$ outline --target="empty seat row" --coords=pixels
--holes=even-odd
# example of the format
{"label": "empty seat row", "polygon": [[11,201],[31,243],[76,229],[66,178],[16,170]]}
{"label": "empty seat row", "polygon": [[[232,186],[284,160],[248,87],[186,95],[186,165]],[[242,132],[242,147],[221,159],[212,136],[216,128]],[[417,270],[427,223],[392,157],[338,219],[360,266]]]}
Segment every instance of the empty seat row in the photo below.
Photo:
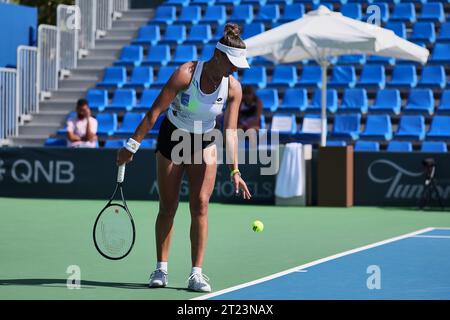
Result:
{"label": "empty seat row", "polygon": [[[401,140],[448,140],[450,137],[450,116],[437,116],[433,117],[429,130],[426,132],[425,120],[423,116],[417,115],[405,115],[401,116],[396,133],[393,132],[391,120],[388,114],[373,115],[369,115],[366,121],[364,130],[361,132],[361,114],[343,114],[335,116],[331,137],[349,140],[356,140],[361,139],[375,141],[388,141],[392,139]],[[303,117],[303,124],[299,131],[300,136],[304,138],[319,138],[321,131],[321,122],[320,115],[308,114]],[[283,117],[287,120],[290,115],[275,114],[272,121],[272,130],[274,130],[288,134],[292,134],[292,127],[296,125],[295,118],[292,118],[293,124],[287,121],[273,120],[278,117]],[[283,123],[283,127],[276,127],[273,129],[273,124]]]}
{"label": "empty seat row", "polygon": [[[439,153],[448,151],[447,143],[443,141],[425,141],[421,144],[420,151],[423,152]],[[358,140],[355,144],[355,152],[373,152],[380,151],[380,144],[374,141],[370,141]],[[386,150],[389,152],[409,152],[413,151],[413,147],[411,142],[405,141],[391,141],[388,145]]]}
{"label": "empty seat row", "polygon": [[[242,23],[249,23],[253,21],[272,22],[285,22],[297,19],[303,16],[305,12],[304,5],[300,3],[289,3],[285,5],[283,15],[278,4],[270,3],[261,6],[257,14],[251,4],[252,0],[243,0],[244,4],[240,4],[240,0],[218,0],[215,5],[208,5],[202,15],[202,10],[201,6],[194,4],[182,8],[179,17],[175,6],[161,6],[157,9],[154,18],[148,23],[153,24],[165,24],[170,25],[178,23],[189,23],[193,24],[202,23],[217,23],[221,24],[226,22],[227,18],[231,21]],[[419,14],[417,14],[414,3],[402,3],[396,4],[390,13],[388,3],[380,2],[370,3],[378,6],[381,21],[402,21],[412,23],[418,20],[442,22],[445,20],[444,4],[437,2],[423,4]],[[364,12],[360,3],[346,3],[341,6],[340,10],[343,15],[358,20],[367,20],[373,13],[373,11]],[[234,5],[231,14],[227,17],[226,4]],[[332,3],[320,3],[326,6],[331,10],[334,10]],[[317,8],[318,4],[315,4],[313,8]]]}

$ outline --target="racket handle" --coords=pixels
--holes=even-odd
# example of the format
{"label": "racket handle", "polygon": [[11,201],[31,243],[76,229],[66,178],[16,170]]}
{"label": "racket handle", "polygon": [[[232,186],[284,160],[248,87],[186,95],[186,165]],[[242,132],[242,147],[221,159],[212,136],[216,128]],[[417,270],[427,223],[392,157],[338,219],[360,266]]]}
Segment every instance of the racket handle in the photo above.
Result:
{"label": "racket handle", "polygon": [[122,183],[124,181],[125,171],[125,165],[121,165],[120,167],[119,165],[118,172],[117,181],[118,183]]}

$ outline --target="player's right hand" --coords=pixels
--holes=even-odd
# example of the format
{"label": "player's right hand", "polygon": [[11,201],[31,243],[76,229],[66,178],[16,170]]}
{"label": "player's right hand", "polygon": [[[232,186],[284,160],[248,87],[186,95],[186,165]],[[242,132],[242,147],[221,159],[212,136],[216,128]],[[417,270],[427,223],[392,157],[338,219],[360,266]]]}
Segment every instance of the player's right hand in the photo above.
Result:
{"label": "player's right hand", "polygon": [[122,148],[118,150],[117,155],[116,164],[119,166],[126,164],[132,161],[133,159],[133,154],[125,148]]}

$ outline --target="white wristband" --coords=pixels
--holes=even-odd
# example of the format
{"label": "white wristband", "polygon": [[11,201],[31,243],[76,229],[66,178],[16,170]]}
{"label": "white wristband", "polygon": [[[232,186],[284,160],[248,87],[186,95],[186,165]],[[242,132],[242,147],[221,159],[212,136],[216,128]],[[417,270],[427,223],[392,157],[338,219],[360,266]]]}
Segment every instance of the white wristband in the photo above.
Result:
{"label": "white wristband", "polygon": [[131,138],[129,138],[125,146],[126,149],[132,153],[135,154],[138,150],[140,146],[140,143]]}

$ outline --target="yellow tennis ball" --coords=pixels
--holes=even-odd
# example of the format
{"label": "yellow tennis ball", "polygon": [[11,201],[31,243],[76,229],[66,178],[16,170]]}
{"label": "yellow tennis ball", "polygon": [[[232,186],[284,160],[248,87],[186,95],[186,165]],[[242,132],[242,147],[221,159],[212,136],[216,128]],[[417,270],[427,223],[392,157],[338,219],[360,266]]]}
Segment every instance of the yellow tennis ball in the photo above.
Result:
{"label": "yellow tennis ball", "polygon": [[261,221],[257,220],[258,221],[254,221],[253,224],[252,228],[254,232],[262,232],[264,229],[264,225]]}

